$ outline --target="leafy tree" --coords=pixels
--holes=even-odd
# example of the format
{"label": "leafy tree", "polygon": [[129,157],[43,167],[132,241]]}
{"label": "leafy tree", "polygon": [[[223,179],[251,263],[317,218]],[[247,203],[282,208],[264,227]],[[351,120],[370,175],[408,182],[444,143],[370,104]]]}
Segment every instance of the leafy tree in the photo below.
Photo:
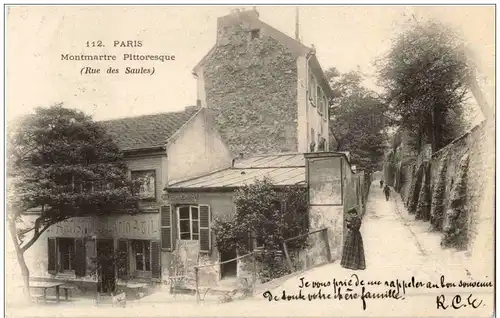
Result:
{"label": "leafy tree", "polygon": [[351,154],[352,162],[365,172],[370,173],[380,168],[380,163],[383,159],[386,142],[386,126],[395,121],[386,115],[387,109],[386,105],[383,100],[378,94],[364,87],[362,84],[364,77],[362,73],[358,71],[353,71],[342,74],[333,67],[326,71],[326,75],[329,80],[331,86],[337,97],[333,99],[330,108],[330,131],[336,140],[336,144],[332,150],[337,151],[349,151]]}
{"label": "leafy tree", "polygon": [[[308,232],[308,208],[306,191],[304,187],[298,186],[290,186],[277,190],[270,180],[263,180],[243,187],[237,190],[234,195],[234,202],[236,206],[236,213],[233,217],[216,219],[214,223],[214,231],[216,239],[216,245],[219,251],[226,251],[237,250],[241,253],[246,253],[252,251],[252,239],[256,239],[257,245],[262,246],[271,253],[265,253],[258,261],[263,264],[260,275],[264,280],[278,277],[286,273],[288,269],[282,257],[272,251],[281,251],[281,244],[284,239],[291,238]],[[307,237],[290,241],[287,245],[291,250],[305,247]]]}
{"label": "leafy tree", "polygon": [[[119,149],[103,128],[82,112],[65,108],[61,104],[46,108],[38,108],[34,114],[23,117],[7,129],[7,177],[8,183],[7,222],[23,277],[26,294],[29,298],[29,271],[23,255],[51,225],[73,217],[109,214],[112,210],[133,213],[138,210],[138,198],[131,190],[132,183],[128,180],[126,167]],[[36,221],[28,228],[22,221],[24,212],[38,210]]]}
{"label": "leafy tree", "polygon": [[407,30],[396,37],[387,55],[379,64],[379,76],[380,84],[387,90],[387,100],[391,107],[392,112],[401,119],[401,125],[419,139],[417,147],[421,148],[424,142],[431,142],[433,153],[456,137],[461,128],[462,107],[467,98],[468,82],[472,73],[463,48],[463,43],[459,36],[441,22],[429,21],[423,24],[414,23]]}

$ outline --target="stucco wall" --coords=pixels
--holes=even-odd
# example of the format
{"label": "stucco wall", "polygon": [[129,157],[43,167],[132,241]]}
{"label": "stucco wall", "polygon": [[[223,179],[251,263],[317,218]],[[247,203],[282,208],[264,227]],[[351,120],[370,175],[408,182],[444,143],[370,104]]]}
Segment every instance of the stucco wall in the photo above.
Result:
{"label": "stucco wall", "polygon": [[180,129],[169,144],[167,152],[168,154],[168,178],[170,183],[176,180],[180,180],[198,176],[207,173],[229,167],[232,161],[232,156],[228,148],[215,128],[211,117],[207,114],[206,109],[202,109],[185,127]]}
{"label": "stucco wall", "polygon": [[[331,254],[333,262],[341,258],[343,239],[343,224],[344,214],[342,206],[310,206],[310,231],[327,227],[328,229],[328,237]],[[307,258],[306,264],[309,266],[320,264],[327,261],[326,251],[323,237],[318,233],[310,236],[309,243],[310,246],[306,252]]]}
{"label": "stucco wall", "polygon": [[291,52],[277,41],[266,34],[265,28],[260,29],[260,38],[251,39],[250,32],[253,26],[249,23],[240,21],[241,23],[229,23],[218,27],[218,44],[214,51],[203,64],[203,74],[205,94],[207,102],[207,107],[214,113],[216,125],[224,139],[228,143],[233,154],[250,154],[289,151],[297,151],[297,63]]}
{"label": "stucco wall", "polygon": [[[212,221],[216,218],[227,216],[230,216],[235,213],[235,207],[233,201],[233,192],[228,192],[226,193],[191,193],[188,195],[185,193],[169,193],[165,198],[169,204],[175,205],[178,204],[207,204],[210,206],[212,217]],[[211,266],[200,269],[200,284],[205,284],[210,285],[219,280],[220,276],[220,266]],[[212,250],[210,254],[200,254],[199,264],[213,264],[219,262],[219,254],[215,246],[213,232],[212,234]],[[162,254],[162,265],[163,277],[164,279],[172,274],[172,268],[173,254],[175,253],[163,251]]]}
{"label": "stucco wall", "polygon": [[[50,275],[47,270],[48,248],[48,243],[47,239],[53,237],[82,238],[86,237],[90,239],[93,236],[98,239],[103,238],[111,238],[156,240],[160,240],[159,221],[159,213],[147,213],[138,215],[116,215],[101,217],[81,217],[73,218],[60,222],[49,227],[25,253],[25,259],[32,277],[40,277],[80,281],[94,281],[94,278],[89,275],[82,278],[67,273],[54,275]],[[95,244],[86,241],[87,274],[90,274],[92,265],[91,258],[95,256]],[[23,217],[24,221],[28,223],[34,222],[37,216],[33,215],[28,215]]]}
{"label": "stucco wall", "polygon": [[130,171],[147,170],[155,170],[156,174],[156,200],[161,202],[162,193],[167,181],[168,172],[166,163],[167,159],[166,155],[155,155],[148,157],[142,157],[128,158],[125,160],[128,168]]}

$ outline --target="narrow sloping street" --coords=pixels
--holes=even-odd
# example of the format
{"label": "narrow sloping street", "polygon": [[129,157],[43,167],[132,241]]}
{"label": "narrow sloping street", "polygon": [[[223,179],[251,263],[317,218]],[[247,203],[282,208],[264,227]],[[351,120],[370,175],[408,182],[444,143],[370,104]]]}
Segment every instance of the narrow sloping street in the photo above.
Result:
{"label": "narrow sloping street", "polygon": [[[383,293],[391,288],[384,286],[366,286],[368,281],[399,281],[411,282],[412,278],[425,283],[430,281],[440,286],[440,278],[443,274],[446,282],[457,283],[461,280],[469,282],[491,280],[491,276],[486,273],[479,267],[472,267],[463,253],[440,249],[439,245],[440,237],[438,233],[428,233],[428,223],[414,220],[413,216],[407,214],[398,194],[393,192],[389,201],[386,201],[377,179],[372,185],[366,211],[361,229],[364,242],[367,269],[363,271],[353,271],[342,268],[339,260],[293,276],[277,287],[270,288],[270,293],[278,298],[278,301],[269,301],[260,293],[250,299],[222,304],[211,301],[198,305],[193,301],[166,302],[158,300],[151,302],[146,300],[127,304],[127,308],[95,308],[86,312],[85,316],[136,317],[147,311],[147,316],[233,316],[237,315],[254,316],[335,316],[339,317],[354,316],[402,317],[416,316],[467,317],[492,317],[494,299],[493,288],[477,288],[473,289],[461,288],[408,288],[399,299],[365,299],[367,309],[363,311],[363,302],[360,298],[347,300],[329,299],[307,301],[307,294],[318,292],[319,288],[303,288],[302,293],[306,300],[281,301],[284,290],[287,295],[299,295],[300,280],[326,282],[349,280],[354,273],[365,282],[366,292]],[[40,315],[75,316],[81,315],[82,308],[76,303],[54,307],[40,307],[37,311]],[[444,305],[450,305],[453,297],[459,294],[463,302],[467,303],[467,298],[472,294],[471,300],[477,299],[476,304],[483,301],[477,309],[470,306],[459,308],[437,309],[436,298],[440,295],[444,295]],[[16,316],[29,316],[33,309],[26,308],[16,311]],[[333,286],[321,287],[322,293],[333,294]],[[362,294],[361,286],[352,286],[352,293]],[[343,293],[347,287],[342,287]]]}

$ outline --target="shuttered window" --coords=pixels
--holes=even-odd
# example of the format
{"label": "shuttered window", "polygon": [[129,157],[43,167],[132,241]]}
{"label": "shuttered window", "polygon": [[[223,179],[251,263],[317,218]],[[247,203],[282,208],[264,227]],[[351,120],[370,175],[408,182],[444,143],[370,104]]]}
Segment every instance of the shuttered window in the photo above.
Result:
{"label": "shuttered window", "polygon": [[177,209],[178,216],[179,238],[181,240],[199,240],[199,206],[182,206]]}
{"label": "shuttered window", "polygon": [[48,263],[47,268],[49,273],[54,274],[58,272],[73,271],[77,277],[84,277],[86,274],[87,265],[85,241],[83,239],[67,238],[48,238]]}
{"label": "shuttered window", "polygon": [[174,244],[172,224],[172,209],[170,205],[161,207],[161,248],[168,250],[173,250]]}
{"label": "shuttered window", "polygon": [[161,279],[161,257],[160,252],[161,254],[160,246],[160,242],[156,241],[151,241],[151,264],[152,278],[157,279]]}
{"label": "shuttered window", "polygon": [[54,238],[48,238],[48,263],[47,267],[49,272],[50,273],[54,274],[56,272],[57,260],[56,239]]}
{"label": "shuttered window", "polygon": [[200,252],[210,252],[211,248],[211,233],[210,226],[211,220],[210,205],[199,205],[199,232],[200,248]]}

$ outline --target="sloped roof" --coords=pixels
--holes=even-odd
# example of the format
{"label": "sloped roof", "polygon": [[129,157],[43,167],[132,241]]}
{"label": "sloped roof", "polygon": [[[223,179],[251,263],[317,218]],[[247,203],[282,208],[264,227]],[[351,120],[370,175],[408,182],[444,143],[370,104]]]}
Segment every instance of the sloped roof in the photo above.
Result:
{"label": "sloped roof", "polygon": [[251,184],[257,180],[261,180],[267,177],[277,186],[284,186],[305,183],[305,162],[304,155],[300,153],[283,153],[281,154],[259,155],[253,157],[235,160],[233,167],[195,178],[175,183],[168,186],[168,191],[199,190],[214,188],[223,189],[231,189]]}
{"label": "sloped roof", "polygon": [[167,144],[168,139],[172,137],[182,126],[198,112],[200,108],[196,107],[187,107],[184,111],[152,114],[104,121],[100,122],[112,137],[120,148],[121,150],[126,151],[159,147]]}

